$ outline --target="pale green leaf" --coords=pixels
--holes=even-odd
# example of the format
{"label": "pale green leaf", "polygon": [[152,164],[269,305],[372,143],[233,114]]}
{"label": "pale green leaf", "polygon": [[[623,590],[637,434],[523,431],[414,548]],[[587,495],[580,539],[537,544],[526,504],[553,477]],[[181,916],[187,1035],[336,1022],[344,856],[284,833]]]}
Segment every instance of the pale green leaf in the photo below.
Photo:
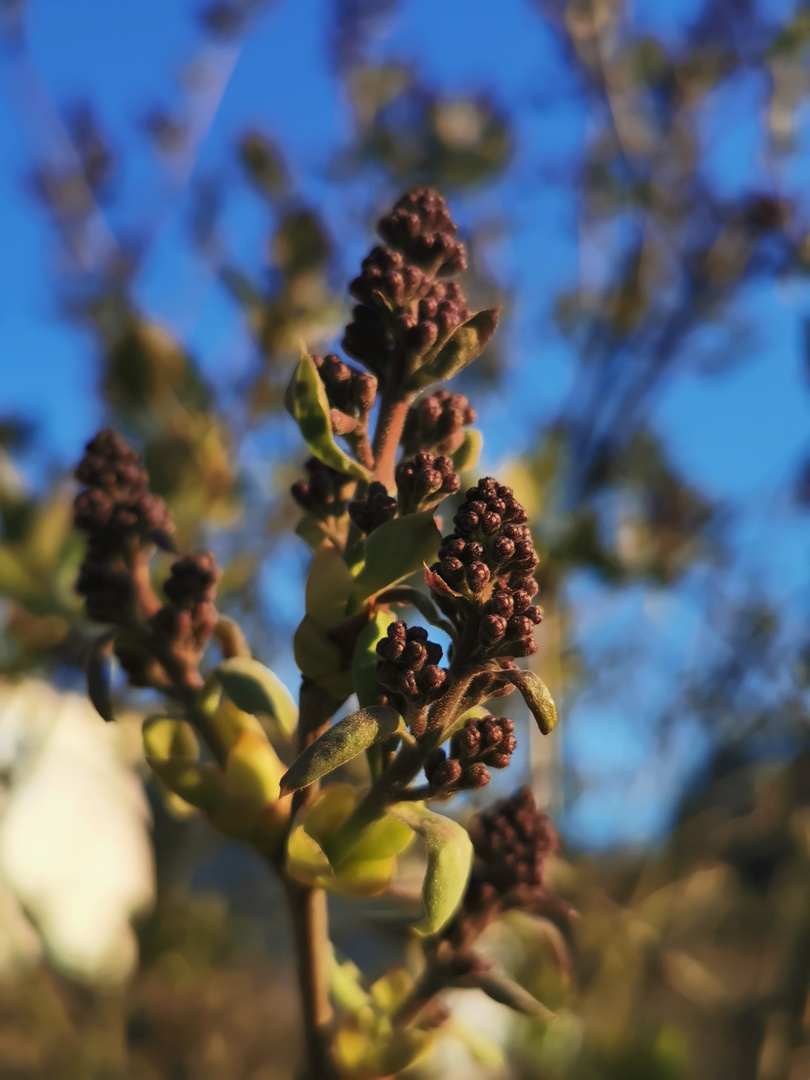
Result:
{"label": "pale green leaf", "polygon": [[392,812],[422,837],[427,852],[427,864],[422,893],[425,914],[423,920],[413,928],[424,937],[437,933],[452,919],[462,903],[472,866],[473,848],[467,830],[448,817],[434,813],[419,803],[400,803],[390,808]]}
{"label": "pale green leaf", "polygon": [[286,399],[289,411],[295,420],[308,447],[317,458],[332,468],[361,480],[368,480],[370,474],[364,467],[350,458],[335,442],[330,421],[330,410],[325,389],[312,359],[306,352],[302,352],[301,358],[289,386]]}
{"label": "pale green leaf", "polygon": [[273,717],[282,733],[288,738],[297,725],[297,707],[290,693],[278,677],[269,669],[254,659],[246,657],[234,657],[221,662],[214,673],[230,699],[240,709],[248,713],[267,713]]}

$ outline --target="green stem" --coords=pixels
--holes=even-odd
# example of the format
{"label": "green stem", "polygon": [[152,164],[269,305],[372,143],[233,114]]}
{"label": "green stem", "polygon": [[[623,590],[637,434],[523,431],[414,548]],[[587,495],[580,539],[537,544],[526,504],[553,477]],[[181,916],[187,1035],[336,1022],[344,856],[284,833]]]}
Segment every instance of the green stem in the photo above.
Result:
{"label": "green stem", "polygon": [[[329,968],[330,950],[326,896],[323,890],[296,882],[287,875],[282,856],[275,865],[284,883],[292,926],[303,1018],[305,1049],[305,1067],[301,1080],[334,1080],[336,1072],[329,1050],[333,1014],[329,990]],[[298,747],[300,753],[329,726],[336,703],[314,684],[305,679],[302,683],[299,702]],[[295,793],[291,823],[295,820],[296,811],[311,804],[317,795],[318,783]]]}
{"label": "green stem", "polygon": [[419,773],[429,753],[444,741],[446,731],[454,720],[471,677],[467,674],[455,677],[451,690],[436,702],[432,709],[428,729],[419,742],[403,745],[392,762],[372,786],[350,816],[329,840],[327,854],[332,864],[339,865],[359,840],[363,830],[382,815],[386,807],[401,800],[408,786]]}

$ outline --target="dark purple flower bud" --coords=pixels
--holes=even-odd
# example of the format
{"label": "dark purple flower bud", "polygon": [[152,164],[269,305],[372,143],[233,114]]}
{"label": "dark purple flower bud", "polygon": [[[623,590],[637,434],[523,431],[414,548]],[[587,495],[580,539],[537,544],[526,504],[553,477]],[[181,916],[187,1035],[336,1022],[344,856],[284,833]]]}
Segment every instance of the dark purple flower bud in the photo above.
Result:
{"label": "dark purple flower bud", "polygon": [[435,791],[447,790],[455,784],[461,776],[462,772],[462,768],[459,762],[452,757],[441,762],[433,769],[429,780],[431,788]]}
{"label": "dark purple flower bud", "polygon": [[451,584],[460,580],[464,572],[464,566],[458,558],[450,557],[445,557],[440,562],[440,571],[442,576]]}
{"label": "dark purple flower bud", "polygon": [[441,558],[449,556],[455,557],[459,559],[463,557],[466,547],[466,542],[460,538],[451,537],[443,540],[439,550],[439,554]]}
{"label": "dark purple flower bud", "polygon": [[472,789],[478,789],[482,788],[488,784],[491,778],[487,767],[482,763],[474,763],[466,772],[464,777],[465,787]]}
{"label": "dark purple flower bud", "polygon": [[510,638],[528,638],[534,633],[534,625],[533,621],[524,615],[516,615],[508,622],[507,633]]}
{"label": "dark purple flower bud", "polygon": [[470,533],[476,530],[479,523],[479,519],[477,514],[467,509],[458,512],[454,518],[454,522],[460,531]]}
{"label": "dark purple flower bud", "polygon": [[482,562],[474,562],[466,569],[466,581],[471,591],[475,593],[483,591],[490,579],[490,572],[488,567]]}
{"label": "dark purple flower bud", "polygon": [[512,594],[508,592],[501,591],[492,596],[485,606],[485,612],[495,615],[501,616],[506,619],[510,618],[514,612],[514,602]]}
{"label": "dark purple flower bud", "polygon": [[421,694],[429,698],[435,697],[437,693],[443,686],[446,679],[446,672],[441,668],[436,665],[427,665],[419,673],[417,681],[419,688]]}
{"label": "dark purple flower bud", "polygon": [[531,597],[526,589],[521,589],[513,592],[514,609],[515,613],[521,615],[525,613],[531,605]]}
{"label": "dark purple flower bud", "polygon": [[431,774],[436,767],[446,759],[447,755],[444,749],[440,747],[434,747],[427,755],[423,766],[426,778],[430,779]]}
{"label": "dark purple flower bud", "polygon": [[413,671],[406,671],[399,674],[397,689],[408,698],[415,698],[419,696],[419,690],[416,677]]}
{"label": "dark purple flower bud", "polygon": [[505,536],[500,536],[495,542],[492,549],[492,556],[497,565],[502,565],[510,560],[514,554],[515,546],[513,541]]}
{"label": "dark purple flower bud", "polygon": [[408,642],[403,655],[403,661],[410,668],[415,671],[419,671],[425,664],[427,657],[427,650],[424,644],[418,641],[413,640]]}
{"label": "dark purple flower bud", "polygon": [[482,619],[480,631],[481,640],[486,644],[493,644],[499,640],[505,635],[507,627],[507,619],[503,616],[492,614],[488,614]]}
{"label": "dark purple flower bud", "polygon": [[441,661],[443,654],[443,649],[440,644],[433,642],[426,642],[425,646],[427,650],[427,663],[430,665],[436,665]]}

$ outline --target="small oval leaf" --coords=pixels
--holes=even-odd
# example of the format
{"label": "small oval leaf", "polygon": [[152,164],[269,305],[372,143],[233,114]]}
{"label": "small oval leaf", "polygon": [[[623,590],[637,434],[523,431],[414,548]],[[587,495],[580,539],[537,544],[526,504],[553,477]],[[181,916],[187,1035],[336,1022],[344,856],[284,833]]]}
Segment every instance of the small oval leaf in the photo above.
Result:
{"label": "small oval leaf", "polygon": [[549,690],[541,678],[533,672],[512,668],[502,670],[502,677],[513,684],[521,694],[535,719],[542,734],[548,735],[556,725],[558,718],[556,707]]}
{"label": "small oval leaf", "polygon": [[422,892],[425,914],[423,920],[413,928],[422,936],[436,934],[453,918],[464,897],[472,864],[473,849],[469,834],[460,824],[445,816],[434,813],[418,803],[398,803],[389,810],[423,838],[427,855],[427,865]]}
{"label": "small oval leaf", "polygon": [[387,706],[374,706],[367,709],[362,709],[344,718],[332,726],[302,752],[281,780],[281,789],[286,792],[305,787],[352,759],[378,741],[395,733],[400,723],[400,717],[396,710]]}
{"label": "small oval leaf", "polygon": [[231,701],[241,710],[250,714],[267,713],[273,716],[284,735],[288,737],[295,729],[297,722],[297,708],[293,699],[286,687],[272,671],[254,659],[239,656],[222,661],[215,671],[216,676]]}
{"label": "small oval leaf", "polygon": [[498,309],[486,309],[478,312],[467,321],[457,328],[436,354],[418,369],[410,379],[410,389],[419,389],[436,382],[449,380],[480,355],[494,333],[498,322]]}
{"label": "small oval leaf", "polygon": [[302,352],[301,357],[288,389],[286,398],[288,409],[295,420],[308,447],[319,460],[332,468],[361,480],[368,480],[370,475],[364,467],[350,458],[335,442],[330,419],[330,410],[325,389],[312,359],[306,352]]}

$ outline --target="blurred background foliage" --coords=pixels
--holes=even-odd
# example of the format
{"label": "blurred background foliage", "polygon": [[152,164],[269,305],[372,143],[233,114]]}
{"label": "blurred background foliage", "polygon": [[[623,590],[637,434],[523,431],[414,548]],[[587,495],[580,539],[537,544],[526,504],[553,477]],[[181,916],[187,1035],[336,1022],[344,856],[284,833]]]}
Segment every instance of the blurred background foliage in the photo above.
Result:
{"label": "blurred background foliage", "polygon": [[[545,558],[539,572],[546,617],[535,662],[564,708],[550,749],[524,738],[524,776],[560,820],[567,843],[553,883],[581,914],[566,944],[556,928],[504,923],[491,942],[508,967],[559,1014],[550,1026],[511,1020],[471,995],[455,1002],[466,1036],[446,1039],[410,1076],[547,1077],[552,1080],[799,1080],[810,1075],[810,839],[806,515],[810,494],[806,424],[810,15],[792,0],[692,0],[667,6],[607,0],[538,0],[494,8],[449,4],[441,17],[420,0],[327,0],[293,9],[290,0],[182,4],[187,48],[169,96],[156,91],[115,135],[105,121],[105,75],[88,71],[81,96],[52,97],[38,36],[54,16],[44,0],[2,0],[2,58],[12,112],[30,136],[27,166],[12,177],[27,213],[46,223],[48,314],[79,345],[94,403],[77,423],[57,355],[41,362],[43,397],[64,403],[57,433],[23,407],[7,408],[0,424],[0,663],[7,688],[29,687],[31,716],[40,714],[34,674],[64,690],[76,686],[90,634],[72,589],[80,548],[71,526],[70,446],[77,460],[95,422],[111,423],[142,447],[155,486],[176,515],[179,546],[212,545],[225,566],[221,607],[241,622],[256,651],[295,683],[289,648],[306,554],[289,531],[296,514],[287,492],[304,459],[281,399],[301,341],[320,352],[334,345],[347,312],[346,289],[378,215],[403,188],[428,181],[446,193],[471,249],[471,305],[504,304],[503,332],[459,382],[479,411],[485,466],[511,485],[529,510]],[[9,952],[0,993],[0,1073],[10,1077],[290,1077],[295,1060],[287,937],[271,886],[244,853],[214,843],[201,823],[177,819],[152,790],[158,899],[140,928],[141,962],[127,987],[113,989],[54,947],[6,867],[9,902],[45,948]],[[238,97],[212,165],[204,153],[244,51],[276,34],[285,40],[300,78],[271,109]],[[406,948],[404,927],[381,902],[356,915],[335,906],[336,944],[375,972]],[[7,822],[49,738],[7,705],[0,713],[3,751],[1,822]],[[3,382],[29,361],[12,337],[3,342]],[[320,41],[318,72],[295,46],[307,23]],[[332,112],[315,121],[307,82],[318,83]],[[180,251],[163,275],[153,269],[166,243]],[[161,8],[145,9],[149,35],[161,35]],[[196,305],[194,329],[165,313]],[[189,266],[184,297],[172,296],[178,266]],[[449,55],[488,56],[491,64],[455,63]],[[309,143],[291,138],[297,124],[310,124]],[[512,27],[512,53],[492,22]],[[143,197],[147,174],[165,197]],[[126,737],[120,760],[138,769]]]}

